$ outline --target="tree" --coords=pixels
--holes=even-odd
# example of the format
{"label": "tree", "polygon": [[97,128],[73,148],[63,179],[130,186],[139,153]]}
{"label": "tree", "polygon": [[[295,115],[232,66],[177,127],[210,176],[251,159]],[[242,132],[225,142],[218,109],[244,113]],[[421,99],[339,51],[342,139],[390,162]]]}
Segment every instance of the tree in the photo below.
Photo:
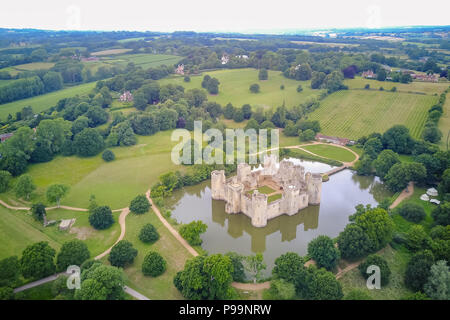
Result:
{"label": "tree", "polygon": [[141,110],[145,110],[147,106],[147,100],[143,92],[138,90],[134,95],[133,98],[133,105],[136,109]]}
{"label": "tree", "polygon": [[244,114],[242,108],[240,109],[235,109],[234,113],[233,118],[234,121],[239,123],[243,121],[244,121]]}
{"label": "tree", "polygon": [[300,141],[311,141],[315,139],[315,137],[316,133],[311,129],[308,129],[300,132],[299,130],[299,135]]}
{"label": "tree", "polygon": [[251,93],[259,93],[260,91],[260,87],[259,85],[255,83],[255,84],[250,85],[250,89],[249,87]]}
{"label": "tree", "polygon": [[110,265],[123,268],[126,266],[133,263],[134,260],[137,255],[138,251],[133,247],[132,243],[126,240],[122,240],[112,247],[108,260],[112,264]]}
{"label": "tree", "polygon": [[304,63],[299,66],[298,67],[295,77],[296,80],[301,80],[303,81],[311,79],[312,75],[312,70],[309,64],[308,63]]}
{"label": "tree", "polygon": [[405,188],[410,180],[410,174],[406,167],[404,163],[395,163],[389,170],[384,179],[386,185],[391,191],[395,192],[399,192]]}
{"label": "tree", "polygon": [[380,139],[376,138],[369,138],[365,143],[363,148],[365,155],[367,155],[372,159],[376,159],[379,153],[383,150],[383,146]]}
{"label": "tree", "polygon": [[365,291],[364,291],[360,289],[354,289],[347,293],[343,299],[344,300],[372,300],[371,296]]}
{"label": "tree", "polygon": [[29,200],[31,194],[36,188],[36,187],[33,182],[31,176],[27,174],[23,174],[25,175],[20,176],[16,184],[15,189],[16,196],[19,198],[24,198],[27,200]]}
{"label": "tree", "polygon": [[242,107],[242,111],[244,119],[250,119],[250,118],[252,114],[251,106],[248,104],[244,104]]}
{"label": "tree", "polygon": [[30,207],[33,217],[38,221],[43,221],[44,218],[46,214],[46,208],[44,204],[40,203],[34,203],[33,205],[32,203],[31,209]]}
{"label": "tree", "polygon": [[327,89],[328,93],[331,93],[345,88],[343,82],[344,78],[342,72],[338,71],[333,71],[325,77],[325,79],[323,83],[323,86]]}
{"label": "tree", "polygon": [[268,73],[267,69],[263,69],[265,68],[261,69],[260,68],[258,75],[258,79],[261,80],[267,80],[268,78]]}
{"label": "tree", "polygon": [[14,300],[14,292],[12,288],[8,287],[0,287],[0,301],[3,300]]}
{"label": "tree", "polygon": [[288,282],[283,279],[275,279],[270,282],[270,287],[268,290],[269,298],[272,300],[292,300],[295,296],[296,292],[294,284]]}
{"label": "tree", "polygon": [[207,100],[206,92],[204,90],[200,89],[191,89],[186,92],[185,97],[188,102],[189,106],[200,107],[203,103],[203,102]]}
{"label": "tree", "polygon": [[410,229],[407,234],[407,243],[409,248],[413,251],[417,251],[425,249],[428,243],[429,239],[427,234],[424,229],[422,225],[413,225]]}
{"label": "tree", "polygon": [[230,258],[221,254],[214,254],[209,256],[201,255],[187,261],[184,270],[178,273],[174,279],[174,284],[186,299],[196,300],[209,299],[228,299],[232,297],[231,287],[233,267]]}
{"label": "tree", "polygon": [[8,190],[10,181],[11,181],[11,175],[8,171],[0,170],[0,193],[2,193]]}
{"label": "tree", "polygon": [[15,287],[19,279],[20,273],[20,267],[19,260],[17,256],[12,256],[7,258],[0,260],[0,287]]}
{"label": "tree", "polygon": [[159,234],[156,229],[152,224],[148,223],[149,224],[144,225],[141,230],[139,234],[139,238],[142,242],[147,243],[152,243],[156,242],[159,238],[160,237]]}
{"label": "tree", "polygon": [[382,136],[382,142],[385,149],[390,149],[396,153],[405,154],[409,154],[411,153],[413,141],[409,133],[409,129],[402,125],[395,125],[387,130]]}
{"label": "tree", "polygon": [[420,205],[416,203],[412,202],[406,202],[397,209],[398,213],[404,218],[409,221],[416,223],[418,223],[424,219],[426,215],[424,208]]}
{"label": "tree", "polygon": [[377,80],[380,81],[385,81],[387,75],[385,70],[381,68],[380,68],[377,73]]}
{"label": "tree", "polygon": [[97,155],[104,147],[104,141],[102,137],[99,132],[95,129],[89,128],[84,129],[74,137],[74,148],[76,152],[79,156],[87,157]]}
{"label": "tree", "polygon": [[40,279],[55,273],[56,268],[54,262],[55,250],[49,246],[48,242],[41,241],[33,244],[26,247],[22,254],[20,261],[20,269],[23,276],[28,279]]}
{"label": "tree", "polygon": [[54,91],[62,89],[63,85],[63,80],[60,73],[51,71],[49,71],[44,75],[42,79],[44,85],[44,89],[47,93],[48,92]]}
{"label": "tree", "polygon": [[367,235],[361,227],[353,223],[346,226],[343,232],[340,233],[337,240],[337,243],[342,256],[345,259],[353,259],[360,258],[364,256],[370,251],[371,247],[371,242]]}
{"label": "tree", "polygon": [[296,91],[299,93],[303,91],[302,85],[298,85]]}
{"label": "tree", "polygon": [[358,267],[360,271],[362,276],[367,280],[372,273],[367,273],[367,271],[368,267],[373,265],[379,267],[380,269],[381,285],[384,286],[388,284],[391,273],[390,269],[386,260],[382,257],[378,255],[374,254],[372,254],[367,257]]}
{"label": "tree", "polygon": [[373,160],[370,156],[363,154],[360,159],[356,162],[355,167],[356,170],[358,175],[371,175],[372,173],[372,166]]}
{"label": "tree", "polygon": [[385,210],[380,208],[376,208],[367,210],[363,213],[355,218],[355,223],[362,228],[369,238],[371,242],[371,251],[375,251],[380,249],[384,247],[392,240],[392,236],[394,228],[394,224],[391,218]]}
{"label": "tree", "polygon": [[150,204],[150,203],[145,195],[138,195],[132,200],[129,207],[131,212],[138,214],[142,214],[148,212],[149,209],[151,205]]}
{"label": "tree", "polygon": [[113,161],[115,158],[115,154],[110,150],[109,149],[105,150],[102,154],[102,159],[107,162]]}
{"label": "tree", "polygon": [[383,179],[386,175],[391,167],[395,164],[400,162],[400,160],[398,154],[388,149],[384,149],[386,150],[383,150],[379,153],[377,158],[373,161],[373,165],[375,169],[376,175]]}
{"label": "tree", "polygon": [[158,253],[154,251],[150,251],[145,257],[142,266],[142,271],[145,276],[157,277],[158,276],[164,273],[166,269],[166,262],[162,256]]}
{"label": "tree", "polygon": [[323,267],[327,269],[327,270],[331,270],[335,268],[340,257],[339,251],[334,245],[332,239],[327,236],[321,235],[314,239],[308,243],[308,255],[316,261],[318,267]]}
{"label": "tree", "polygon": [[446,226],[446,225],[450,225],[450,202],[444,202],[437,206],[439,207],[434,208],[431,214],[432,217],[436,223],[436,224]]}
{"label": "tree", "polygon": [[81,264],[90,258],[90,253],[88,248],[86,244],[82,241],[77,239],[74,239],[63,243],[60,251],[57,256],[56,263],[57,270],[60,272],[65,271],[68,267],[72,265],[81,266]]}
{"label": "tree", "polygon": [[430,275],[427,282],[424,287],[425,292],[431,299],[436,300],[450,300],[450,271],[446,261],[440,259],[436,264],[432,265],[430,271]]}
{"label": "tree", "polygon": [[311,84],[311,88],[314,89],[319,89],[322,85],[326,77],[326,74],[322,72],[314,72],[312,73]]}
{"label": "tree", "polygon": [[233,119],[234,114],[235,110],[235,109],[231,103],[229,103],[225,106],[224,111],[224,117],[227,119]]}
{"label": "tree", "polygon": [[82,281],[80,290],[76,290],[75,295],[75,299],[80,300],[123,300],[125,297],[123,289],[125,284],[122,270],[116,267],[109,266],[96,262],[82,272],[81,279]]}
{"label": "tree", "polygon": [[108,112],[101,108],[103,107],[93,105],[95,106],[90,106],[85,114],[85,116],[89,119],[89,123],[91,127],[95,127],[105,123],[108,121],[109,114],[108,116]]}
{"label": "tree", "polygon": [[241,255],[234,252],[229,252],[225,254],[225,256],[229,257],[233,266],[233,271],[232,273],[233,281],[240,282],[244,282],[246,277],[245,274],[245,268],[243,263],[244,259],[245,258]]}
{"label": "tree", "polygon": [[434,262],[434,256],[430,251],[426,250],[415,254],[409,261],[407,265],[405,276],[405,285],[414,291],[423,291],[424,286],[427,282],[429,277],[431,274],[431,267]]}
{"label": "tree", "polygon": [[304,298],[312,300],[339,300],[343,298],[342,286],[341,286],[340,282],[336,279],[334,274],[322,268],[318,270],[315,266],[311,266],[307,269],[308,273],[306,284],[306,292]]}
{"label": "tree", "polygon": [[438,190],[442,198],[445,199],[446,194],[450,193],[450,168],[446,169],[443,170],[445,170],[442,175],[442,179],[438,186]]}
{"label": "tree", "polygon": [[69,189],[69,187],[65,185],[61,184],[54,184],[50,186],[49,186],[46,193],[47,200],[52,203],[56,202],[58,209],[60,206],[60,200],[68,193]]}
{"label": "tree", "polygon": [[199,235],[205,232],[206,232],[207,227],[206,223],[205,225],[202,221],[192,221],[191,223],[182,225],[180,229],[180,234],[183,238],[187,240],[189,244],[194,245],[194,246],[201,245],[202,241]]}
{"label": "tree", "polygon": [[99,206],[94,209],[89,215],[89,221],[92,227],[96,229],[101,230],[109,228],[114,222],[114,218],[113,218],[111,209],[107,206]]}
{"label": "tree", "polygon": [[257,280],[259,280],[261,276],[261,272],[266,269],[266,264],[264,263],[263,256],[261,253],[256,253],[258,254],[248,256],[244,258],[245,263],[244,265],[246,270],[252,274],[253,274],[253,278],[255,284]]}
{"label": "tree", "polygon": [[435,143],[440,141],[442,137],[442,133],[440,129],[436,126],[434,125],[432,126],[425,126],[424,130],[423,128],[422,136],[424,140],[433,143]]}
{"label": "tree", "polygon": [[89,120],[87,117],[83,116],[79,116],[72,124],[72,126],[71,130],[73,135],[75,135],[79,133],[84,130],[84,129],[89,127]]}

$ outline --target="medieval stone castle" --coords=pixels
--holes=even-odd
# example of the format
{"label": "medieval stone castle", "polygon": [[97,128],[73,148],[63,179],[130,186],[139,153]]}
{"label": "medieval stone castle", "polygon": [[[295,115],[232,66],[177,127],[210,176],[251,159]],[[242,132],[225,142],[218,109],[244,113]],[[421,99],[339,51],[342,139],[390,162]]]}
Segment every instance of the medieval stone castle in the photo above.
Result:
{"label": "medieval stone castle", "polygon": [[[279,164],[274,156],[265,156],[264,161],[264,166],[253,169],[246,162],[238,165],[236,176],[226,179],[224,170],[216,170],[211,173],[211,187],[213,200],[225,200],[225,211],[230,214],[244,213],[251,218],[252,225],[256,227],[265,227],[268,220],[284,214],[293,215],[307,206],[320,204],[322,183],[322,176],[317,173],[305,173],[305,168],[288,160],[282,160]],[[258,188],[267,186],[270,194],[258,192]],[[276,200],[270,202],[271,198]]]}

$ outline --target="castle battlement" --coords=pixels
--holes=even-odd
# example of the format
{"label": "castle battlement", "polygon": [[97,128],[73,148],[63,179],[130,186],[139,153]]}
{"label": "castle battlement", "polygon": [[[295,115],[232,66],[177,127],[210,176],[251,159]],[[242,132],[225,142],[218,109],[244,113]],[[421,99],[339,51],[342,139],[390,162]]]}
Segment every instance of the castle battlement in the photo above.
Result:
{"label": "castle battlement", "polygon": [[256,227],[265,227],[268,220],[284,214],[293,215],[310,205],[320,205],[322,182],[322,175],[315,173],[305,172],[304,167],[287,160],[278,161],[274,156],[265,156],[264,161],[264,166],[253,169],[246,163],[239,164],[237,168],[237,175],[226,179],[224,170],[216,170],[211,173],[211,182],[212,198],[216,200],[222,200],[226,202],[225,211],[230,214],[244,213],[252,219],[252,225]]}

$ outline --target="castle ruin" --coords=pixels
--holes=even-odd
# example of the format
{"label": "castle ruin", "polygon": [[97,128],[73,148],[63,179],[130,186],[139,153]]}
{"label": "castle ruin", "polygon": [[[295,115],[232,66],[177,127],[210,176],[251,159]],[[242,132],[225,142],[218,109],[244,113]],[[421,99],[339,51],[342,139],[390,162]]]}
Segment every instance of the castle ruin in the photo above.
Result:
{"label": "castle ruin", "polygon": [[225,210],[228,214],[243,213],[251,218],[252,225],[256,227],[265,227],[268,220],[284,214],[291,216],[310,205],[319,205],[321,200],[322,174],[306,172],[304,167],[285,159],[278,163],[273,155],[264,157],[264,166],[253,169],[246,163],[238,164],[236,176],[226,179],[224,170],[216,170],[211,173],[211,190],[213,199],[226,201]]}

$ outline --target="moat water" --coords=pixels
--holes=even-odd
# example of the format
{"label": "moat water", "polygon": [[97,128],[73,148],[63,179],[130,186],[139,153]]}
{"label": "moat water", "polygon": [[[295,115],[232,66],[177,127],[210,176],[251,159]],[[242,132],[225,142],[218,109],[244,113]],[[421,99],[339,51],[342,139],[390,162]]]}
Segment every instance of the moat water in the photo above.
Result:
{"label": "moat water", "polygon": [[[270,276],[275,259],[282,254],[291,251],[304,256],[307,252],[307,245],[311,240],[320,235],[335,237],[343,230],[348,223],[348,217],[355,212],[355,206],[359,204],[370,204],[374,207],[383,199],[392,195],[377,177],[369,176],[359,176],[351,170],[345,170],[331,176],[328,182],[323,183],[321,202],[320,206],[312,206],[302,210],[294,216],[283,215],[268,221],[267,226],[262,228],[252,227],[250,218],[242,214],[230,215],[225,212],[225,205],[223,201],[212,200],[209,180],[195,186],[184,188],[175,192],[167,202],[173,217],[180,223],[188,223],[195,220],[200,220],[208,225],[207,231],[201,236],[203,242],[202,247],[210,253],[224,253],[232,251],[245,255],[263,253],[267,268],[263,275]],[[294,159],[305,167],[305,171],[316,173],[328,171],[334,167],[321,163]]]}

